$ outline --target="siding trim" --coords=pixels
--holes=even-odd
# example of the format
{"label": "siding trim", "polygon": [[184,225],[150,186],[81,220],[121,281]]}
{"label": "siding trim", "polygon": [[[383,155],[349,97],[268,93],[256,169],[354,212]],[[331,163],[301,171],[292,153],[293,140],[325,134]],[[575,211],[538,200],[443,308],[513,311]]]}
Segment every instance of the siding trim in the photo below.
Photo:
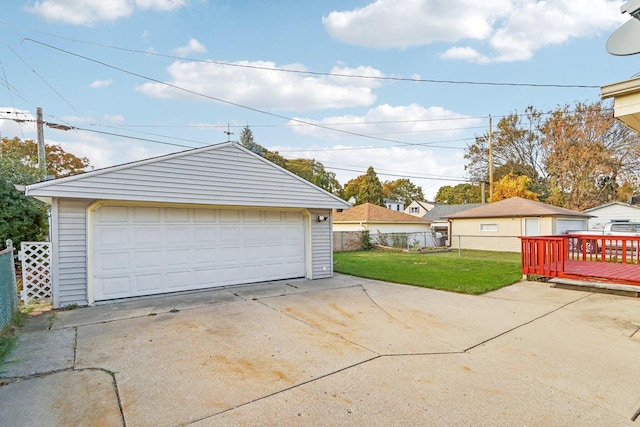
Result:
{"label": "siding trim", "polygon": [[52,303],[54,308],[60,307],[60,285],[58,281],[59,275],[59,202],[58,198],[53,198],[51,202],[51,221],[50,238],[52,242],[51,250],[52,262],[51,276],[52,296]]}

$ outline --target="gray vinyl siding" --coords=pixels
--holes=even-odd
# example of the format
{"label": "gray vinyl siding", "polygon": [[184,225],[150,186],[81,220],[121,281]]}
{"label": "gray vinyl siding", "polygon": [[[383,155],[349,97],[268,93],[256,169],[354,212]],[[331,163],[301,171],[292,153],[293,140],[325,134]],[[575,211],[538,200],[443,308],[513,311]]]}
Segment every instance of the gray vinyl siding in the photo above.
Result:
{"label": "gray vinyl siding", "polygon": [[297,208],[344,208],[349,206],[344,201],[235,144],[231,143],[191,151],[107,169],[45,183],[35,184],[28,187],[28,195],[44,197],[66,197],[109,200],[241,206]]}
{"label": "gray vinyl siding", "polygon": [[53,301],[57,307],[67,306],[73,304],[88,305],[87,286],[87,209],[93,200],[73,199],[59,199],[57,205],[57,234],[56,245],[58,266],[56,271],[57,275],[54,279],[57,284],[57,301]]}
{"label": "gray vinyl siding", "polygon": [[316,221],[318,215],[330,217],[332,213],[331,210],[310,210],[311,232],[311,241],[312,263],[311,279],[315,279],[328,278],[333,276],[333,256],[332,233],[332,224],[331,219],[321,222]]}

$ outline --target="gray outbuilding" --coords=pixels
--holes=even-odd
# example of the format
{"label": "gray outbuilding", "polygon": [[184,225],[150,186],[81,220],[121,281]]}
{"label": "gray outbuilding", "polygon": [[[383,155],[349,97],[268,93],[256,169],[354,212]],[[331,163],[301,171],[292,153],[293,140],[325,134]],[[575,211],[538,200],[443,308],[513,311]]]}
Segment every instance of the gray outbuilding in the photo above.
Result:
{"label": "gray outbuilding", "polygon": [[333,276],[332,233],[332,209],[348,209],[350,204],[233,142],[209,146],[107,168],[27,186],[26,194],[51,204],[52,278],[53,304],[55,308],[73,304],[89,305],[95,302],[248,283],[304,277],[310,279],[327,278]]}

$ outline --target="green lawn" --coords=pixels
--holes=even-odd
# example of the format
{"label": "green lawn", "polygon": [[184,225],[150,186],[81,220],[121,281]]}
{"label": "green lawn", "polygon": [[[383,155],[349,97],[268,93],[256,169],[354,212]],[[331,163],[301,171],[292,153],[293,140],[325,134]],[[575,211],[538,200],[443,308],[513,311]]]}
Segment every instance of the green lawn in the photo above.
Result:
{"label": "green lawn", "polygon": [[334,253],[335,272],[385,281],[469,294],[482,294],[514,283],[522,279],[520,253],[510,253],[463,250],[460,254],[456,251],[441,253],[402,253],[378,250],[372,251]]}

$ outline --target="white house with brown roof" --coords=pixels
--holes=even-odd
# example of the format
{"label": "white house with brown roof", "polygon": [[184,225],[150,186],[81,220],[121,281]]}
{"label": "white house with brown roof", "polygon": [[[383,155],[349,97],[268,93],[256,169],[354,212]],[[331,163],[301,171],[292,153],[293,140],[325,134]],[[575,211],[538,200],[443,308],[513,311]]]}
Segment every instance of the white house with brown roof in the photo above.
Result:
{"label": "white house with brown roof", "polygon": [[381,206],[369,203],[365,203],[340,212],[335,212],[333,218],[333,231],[361,231],[368,230],[372,233],[400,233],[423,232],[430,232],[430,221],[400,212],[394,211]]}
{"label": "white house with brown roof", "polygon": [[520,236],[552,235],[562,234],[568,230],[586,229],[588,220],[592,215],[517,197],[485,205],[447,216],[451,226],[450,245],[455,248],[512,252],[520,252]]}

